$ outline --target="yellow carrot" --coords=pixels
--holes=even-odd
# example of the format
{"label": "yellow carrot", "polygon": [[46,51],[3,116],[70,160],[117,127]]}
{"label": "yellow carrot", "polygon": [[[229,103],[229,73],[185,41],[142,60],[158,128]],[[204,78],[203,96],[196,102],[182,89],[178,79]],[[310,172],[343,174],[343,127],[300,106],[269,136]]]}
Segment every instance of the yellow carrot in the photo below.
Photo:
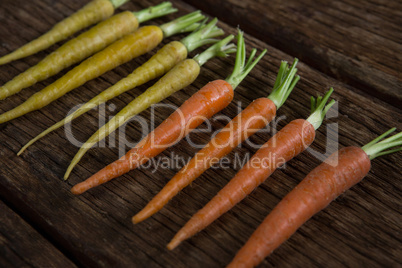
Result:
{"label": "yellow carrot", "polygon": [[184,88],[189,85],[198,77],[200,70],[200,66],[204,64],[207,60],[216,56],[225,56],[230,53],[234,52],[233,45],[226,45],[235,37],[231,35],[211,47],[193,59],[188,59],[179,63],[150,88],[131,102],[124,108],[106,124],[99,129],[95,134],[93,134],[81,148],[75,156],[67,170],[67,171],[64,177],[66,180],[74,167],[91,147],[103,139],[134,116],[145,110],[152,105],[161,101],[175,92]]}
{"label": "yellow carrot", "polygon": [[47,48],[54,44],[87,27],[93,24],[103,20],[111,16],[116,8],[128,1],[128,0],[121,1],[115,0],[93,0],[78,11],[55,25],[51,30],[38,38],[30,42],[11,53],[0,58],[0,65],[29,56]]}
{"label": "yellow carrot", "polygon": [[136,30],[139,24],[150,19],[168,14],[176,11],[168,1],[157,6],[152,7],[136,12],[132,12],[126,11],[118,14],[98,24],[89,30],[83,33],[77,37],[67,42],[36,65],[30,68],[2,86],[0,89],[0,100],[17,93],[21,90],[58,73],[62,70],[86,58],[103,49],[110,44],[124,36]]}
{"label": "yellow carrot", "polygon": [[158,27],[159,26],[146,26],[142,27],[133,33],[125,36],[86,60],[49,86],[32,96],[22,104],[11,110],[0,115],[0,124],[23,115],[27,113],[41,108],[88,81],[93,79],[112,69],[141,55],[153,49],[161,42],[163,38],[186,30],[190,31],[195,30],[191,27],[196,22],[205,17],[197,11]]}
{"label": "yellow carrot", "polygon": [[187,57],[187,54],[200,46],[216,41],[212,38],[223,34],[222,30],[215,26],[217,22],[217,19],[213,19],[209,24],[202,27],[180,41],[172,41],[163,47],[145,63],[128,76],[121,80],[111,87],[100,93],[67,117],[52,126],[30,141],[19,151],[18,156],[29,146],[42,137],[55,130],[97,106],[131,89],[143,84],[164,74]]}

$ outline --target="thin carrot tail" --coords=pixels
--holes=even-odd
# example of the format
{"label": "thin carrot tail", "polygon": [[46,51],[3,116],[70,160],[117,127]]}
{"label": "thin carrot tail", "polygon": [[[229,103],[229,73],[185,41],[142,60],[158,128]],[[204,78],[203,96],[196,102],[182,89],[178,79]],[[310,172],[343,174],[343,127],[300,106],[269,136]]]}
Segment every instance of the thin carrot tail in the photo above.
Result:
{"label": "thin carrot tail", "polygon": [[192,171],[190,175],[182,170],[173,178],[168,183],[139,213],[132,217],[132,223],[136,224],[146,219],[154,214],[164,207],[181,189],[187,185],[186,181],[190,180],[191,181],[195,179],[199,175]]}
{"label": "thin carrot tail", "polygon": [[134,216],[133,215],[132,220],[133,224],[137,224],[140,222],[141,222],[150,217],[159,211],[164,205],[158,206],[159,207],[153,206],[148,206],[147,204],[147,206]]}
{"label": "thin carrot tail", "polygon": [[24,105],[20,105],[11,110],[4,113],[0,115],[0,124],[4,123],[24,115],[27,113],[37,109],[37,99],[35,95],[34,95],[25,102],[24,101]]}
{"label": "thin carrot tail", "polygon": [[78,31],[86,27],[111,16],[114,12],[114,8],[112,4],[109,0],[96,0],[90,2],[74,14],[58,23],[48,32],[11,53],[0,58],[0,65],[8,63],[12,61],[26,57],[34,54],[49,47],[54,44],[64,39]]}
{"label": "thin carrot tail", "polygon": [[182,232],[178,231],[180,232],[176,234],[172,240],[168,243],[167,247],[169,250],[173,250],[174,249],[183,241],[191,237],[191,234],[189,234]]}
{"label": "thin carrot tail", "polygon": [[131,169],[131,164],[129,160],[124,157],[110,164],[83,182],[79,183],[72,187],[71,192],[76,195],[81,194],[90,189],[106,182],[114,178],[122,175],[127,172]]}
{"label": "thin carrot tail", "polygon": [[[136,115],[150,106],[150,102],[141,101],[145,98],[139,98],[145,94],[142,94],[141,96],[131,101],[139,104],[131,107],[128,105],[121,111],[109,121],[104,125],[87,140],[81,147],[71,162],[64,176],[64,179],[67,180],[71,172],[88,150],[94,146],[97,143],[102,140],[106,137],[112,132],[129,120],[132,116]],[[99,177],[95,174],[93,177]],[[123,159],[127,159],[130,157],[126,157]],[[121,163],[123,161],[117,160]],[[128,172],[129,170],[124,171]]]}
{"label": "thin carrot tail", "polygon": [[57,129],[70,122],[81,115],[94,108],[100,104],[96,103],[88,102],[75,111],[64,119],[58,122],[47,129],[32,139],[20,149],[20,150],[17,154],[18,156],[22,154],[27,148],[37,141],[51,132]]}
{"label": "thin carrot tail", "polygon": [[86,180],[74,186],[71,190],[75,195],[81,194],[86,191],[92,188],[107,182],[128,172],[147,162],[149,159],[147,156],[152,149],[148,146],[144,146],[150,135],[148,135],[132,149],[129,151],[122,157],[116,161],[110,164]]}
{"label": "thin carrot tail", "polygon": [[[247,189],[252,190],[258,185],[258,179],[261,172],[257,171],[252,174],[248,174],[242,173],[245,175],[238,176],[238,174],[216,195],[201,209],[195,214],[189,220],[176,234],[166,247],[171,250],[178,246],[179,244],[198,233],[223,214],[225,213],[241,200],[248,194]],[[243,188],[239,189],[239,183]],[[227,198],[229,194],[231,198]]]}
{"label": "thin carrot tail", "polygon": [[[64,180],[67,180],[73,169],[78,163],[88,150],[94,146],[99,140],[99,136],[103,137],[106,136],[107,128],[105,125],[102,127],[86,141],[84,145],[81,146],[79,150],[74,157],[69,166],[64,176]],[[117,125],[116,118],[114,118],[107,124],[112,125],[111,121],[112,123],[113,121],[113,125]]]}
{"label": "thin carrot tail", "polygon": [[[179,231],[168,244],[167,247],[170,250],[172,250],[178,246],[182,242],[193,236],[200,231],[207,225],[209,224],[209,219],[215,215],[219,214],[218,210],[225,206],[227,208],[231,206],[230,201],[226,199],[221,199],[221,204],[222,204],[221,208],[216,207],[208,203],[203,210],[206,213],[197,213],[188,221],[184,227],[179,230]],[[214,198],[215,200],[220,197],[215,196]]]}
{"label": "thin carrot tail", "polygon": [[[155,203],[154,201],[151,205],[150,203],[134,216],[132,217],[132,221],[134,224],[138,224],[139,222],[143,221],[159,211],[163,206],[167,204],[168,200],[166,200],[158,199]],[[175,194],[174,192],[173,195]]]}
{"label": "thin carrot tail", "polygon": [[[142,210],[132,217],[132,223],[136,224],[148,218],[160,210],[175,196],[185,187],[193,181],[199,176],[208,168],[207,163],[203,164],[200,164],[197,159],[197,154],[193,159],[174,176],[162,189]],[[215,156],[209,156],[214,158]]]}

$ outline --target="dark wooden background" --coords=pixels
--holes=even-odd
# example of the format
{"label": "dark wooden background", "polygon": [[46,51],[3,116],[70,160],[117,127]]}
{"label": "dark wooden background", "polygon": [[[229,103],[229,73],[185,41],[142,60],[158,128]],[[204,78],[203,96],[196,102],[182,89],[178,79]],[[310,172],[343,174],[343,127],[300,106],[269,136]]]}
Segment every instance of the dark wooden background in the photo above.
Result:
{"label": "dark wooden background", "polygon": [[[173,169],[153,173],[151,169],[138,169],[78,197],[69,193],[70,188],[117,158],[118,148],[94,148],[84,157],[67,182],[62,180],[65,170],[78,149],[67,140],[62,128],[35,144],[19,157],[15,156],[21,146],[49,126],[63,118],[74,105],[88,100],[126,75],[149,58],[146,54],[88,83],[46,107],[0,126],[0,266],[43,266],[66,267],[70,266],[181,267],[221,267],[227,264],[273,207],[313,168],[322,162],[307,151],[276,172],[247,198],[198,235],[185,242],[174,251],[169,251],[164,247],[185,222],[226,184],[236,173],[235,169],[209,170],[153,217],[135,226],[130,220],[166,183],[179,170]],[[338,127],[339,147],[352,145],[361,146],[392,127],[402,128],[400,104],[402,96],[401,77],[402,38],[400,31],[402,9],[399,1],[376,0],[296,1],[231,0],[227,1],[173,1],[174,5],[179,8],[180,12],[151,22],[161,24],[198,8],[211,17],[216,15],[221,21],[220,26],[228,33],[235,33],[237,25],[245,31],[248,48],[268,49],[268,53],[236,91],[234,102],[220,113],[231,117],[236,115],[238,101],[244,109],[253,99],[269,95],[280,61],[300,57],[299,72],[302,79],[278,115],[286,117],[278,123],[278,129],[293,119],[308,117],[309,96],[325,92],[332,85],[335,89],[333,96],[338,102],[339,114],[325,123],[319,130],[311,149],[325,153],[327,137],[335,134],[325,131],[329,123]],[[373,160],[370,175],[310,220],[285,243],[262,263],[261,267],[396,267],[401,265],[401,153]],[[0,6],[0,55],[4,55],[45,32],[54,24],[83,6],[88,0],[55,1],[51,0],[2,0]],[[227,77],[235,59],[231,57],[207,62],[200,76],[192,85],[168,98],[164,103],[179,105],[208,81]],[[37,62],[61,44],[57,44],[41,53],[0,67],[0,83],[4,83]],[[73,135],[83,142],[98,128],[98,111],[92,111],[73,123]],[[61,76],[64,72],[0,102],[0,112],[7,111]],[[188,158],[197,151],[183,141],[164,152],[163,156],[177,155]],[[151,82],[110,101],[119,109],[150,86]],[[138,10],[160,1],[133,1],[119,10]],[[132,123],[125,128],[130,141],[138,141],[141,134],[136,124]],[[252,142],[262,144],[271,136],[266,130],[251,137]],[[256,149],[243,145],[228,156],[253,154]],[[207,143],[211,133],[195,133],[190,137],[200,143]],[[225,122],[211,120],[214,131],[223,127]],[[166,118],[166,112],[156,110],[157,123]],[[140,115],[150,119],[149,109]]]}

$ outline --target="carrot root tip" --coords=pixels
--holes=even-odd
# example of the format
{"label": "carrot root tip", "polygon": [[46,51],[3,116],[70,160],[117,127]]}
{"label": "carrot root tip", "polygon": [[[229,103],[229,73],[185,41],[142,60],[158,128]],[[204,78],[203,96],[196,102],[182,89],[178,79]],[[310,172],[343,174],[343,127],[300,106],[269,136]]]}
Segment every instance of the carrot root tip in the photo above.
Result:
{"label": "carrot root tip", "polygon": [[181,242],[173,240],[167,245],[167,249],[170,250],[172,250],[176,248],[180,243]]}
{"label": "carrot root tip", "polygon": [[73,186],[71,189],[71,193],[73,193],[75,195],[79,195],[83,193],[83,192],[79,187],[78,189],[77,185]]}
{"label": "carrot root tip", "polygon": [[189,238],[188,234],[182,231],[179,231],[168,244],[167,247],[169,250],[173,250],[175,248],[182,242],[188,238]]}
{"label": "carrot root tip", "polygon": [[147,219],[157,212],[159,210],[152,206],[147,206],[135,215],[132,218],[133,223],[135,224],[143,221]]}
{"label": "carrot root tip", "polygon": [[132,217],[132,222],[133,224],[137,224],[143,221],[144,219],[139,217],[138,214]]}

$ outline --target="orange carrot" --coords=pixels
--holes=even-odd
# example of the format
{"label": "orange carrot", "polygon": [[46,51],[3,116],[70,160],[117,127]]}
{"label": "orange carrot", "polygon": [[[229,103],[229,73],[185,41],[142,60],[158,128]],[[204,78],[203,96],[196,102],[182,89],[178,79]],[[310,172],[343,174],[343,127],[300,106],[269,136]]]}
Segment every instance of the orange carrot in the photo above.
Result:
{"label": "orange carrot", "polygon": [[[159,126],[132,149],[123,157],[107,166],[85,181],[74,186],[71,191],[75,194],[80,194],[91,188],[99,185],[124,174],[133,169],[147,162],[149,159],[154,157],[166,149],[171,145],[179,141],[206,119],[214,115],[214,110],[219,111],[226,107],[233,99],[233,90],[230,84],[223,80],[216,80],[209,83],[200,90],[189,99],[177,110]],[[208,101],[212,99],[216,100],[214,102]]]}
{"label": "orange carrot", "polygon": [[275,117],[277,109],[281,107],[299,79],[298,75],[295,78],[297,59],[289,70],[287,62],[282,62],[273,91],[268,98],[261,98],[254,101],[241,113],[230,122],[200,151],[196,154],[188,164],[182,168],[156,196],[149,202],[145,208],[132,218],[134,224],[146,219],[158,211],[181,190],[192,182],[206,170],[213,165],[215,160],[223,157],[229,153],[242,142],[260,129],[264,127]]}
{"label": "orange carrot", "polygon": [[359,182],[367,175],[371,167],[371,162],[370,160],[378,156],[387,154],[402,150],[402,147],[386,151],[382,151],[389,148],[402,145],[402,133],[397,134],[385,140],[379,141],[396,129],[393,128],[362,148],[354,147],[349,147],[343,148],[333,154],[311,172],[287,195],[283,199],[264,220],[252,235],[248,241],[238,253],[228,267],[252,267],[258,265],[263,259],[269,255],[292,235],[300,226],[318,212],[326,207],[337,197],[345,191]]}
{"label": "orange carrot", "polygon": [[85,181],[74,186],[71,191],[75,194],[80,194],[93,187],[97,186],[121,175],[143,164],[180,140],[207,119],[223,109],[232,101],[234,93],[234,89],[259,61],[265,53],[265,50],[253,63],[252,59],[257,50],[252,50],[251,57],[245,65],[245,49],[244,40],[241,32],[239,30],[237,53],[235,67],[232,74],[226,81],[222,80],[216,80],[207,84],[191,97],[159,126],[132,149],[124,156],[118,160],[110,164]]}
{"label": "orange carrot", "polygon": [[312,101],[312,114],[307,120],[299,119],[293,121],[288,124],[259,149],[256,153],[226,186],[203,208],[195,214],[175,236],[168,245],[168,249],[173,249],[184,240],[192,236],[206,227],[216,219],[233,207],[243,199],[270,176],[279,166],[290,160],[302,152],[314,141],[315,135],[315,131],[321,124],[326,113],[335,101],[330,102],[325,108],[325,104],[333,91],[332,88],[323,98],[319,97],[317,103]]}

